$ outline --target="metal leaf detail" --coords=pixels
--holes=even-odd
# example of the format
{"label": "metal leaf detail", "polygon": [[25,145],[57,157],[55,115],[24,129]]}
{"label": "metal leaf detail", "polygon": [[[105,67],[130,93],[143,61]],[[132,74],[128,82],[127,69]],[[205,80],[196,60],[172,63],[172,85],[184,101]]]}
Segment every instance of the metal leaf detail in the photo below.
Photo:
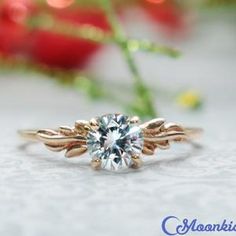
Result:
{"label": "metal leaf detail", "polygon": [[147,155],[153,155],[155,151],[156,148],[164,149],[168,149],[169,147],[169,142],[172,141],[182,141],[186,139],[187,138],[183,128],[180,126],[174,123],[165,123],[165,120],[161,118],[157,118],[147,122],[139,126],[143,129],[142,130],[144,139],[144,142],[143,153]]}
{"label": "metal leaf detail", "polygon": [[66,151],[65,156],[69,158],[72,157],[79,156],[86,152],[87,150],[86,140],[86,136],[90,128],[89,123],[90,122],[84,121],[76,121],[75,125],[76,126],[72,128],[67,126],[62,126],[57,130],[44,129],[37,132],[37,138],[42,141],[49,150],[57,152],[65,150]]}

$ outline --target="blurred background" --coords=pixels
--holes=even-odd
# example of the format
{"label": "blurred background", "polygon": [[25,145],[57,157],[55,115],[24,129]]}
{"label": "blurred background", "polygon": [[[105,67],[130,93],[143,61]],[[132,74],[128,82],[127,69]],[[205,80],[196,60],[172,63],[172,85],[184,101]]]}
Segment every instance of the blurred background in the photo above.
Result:
{"label": "blurred background", "polygon": [[[236,79],[236,0],[230,0],[98,0],[0,0],[0,191],[0,235],[9,236],[29,236],[94,235],[98,236],[113,235],[162,235],[160,225],[163,218],[169,215],[199,219],[203,223],[216,223],[225,218],[231,220],[235,219],[236,172],[235,123]],[[72,125],[76,119],[85,119],[111,112],[120,112],[139,116],[144,120],[152,117],[161,116],[171,121],[204,128],[205,132],[201,142],[204,147],[200,150],[192,150],[187,145],[179,146],[164,152],[158,150],[156,157],[144,158],[145,164],[140,170],[124,174],[116,174],[91,171],[87,156],[78,160],[65,160],[62,153],[52,153],[36,145],[24,151],[19,147],[20,141],[16,134],[17,129],[57,127],[61,125]]]}
{"label": "blurred background", "polygon": [[[2,0],[0,4],[0,61],[1,79],[14,74],[18,77],[45,78],[54,82],[55,86],[61,86],[89,97],[92,102],[99,101],[114,105],[121,111],[147,117],[156,116],[159,112],[158,101],[163,99],[172,105],[192,110],[200,108],[204,104],[205,90],[198,84],[212,83],[217,84],[216,79],[205,75],[211,70],[223,68],[224,64],[220,62],[213,66],[212,60],[226,58],[226,67],[230,58],[235,52],[235,15],[236,4],[234,0],[209,0],[193,1],[159,0],[101,1],[57,0],[40,1],[20,0]],[[11,85],[11,89],[16,89],[18,85]],[[225,73],[230,73],[227,67]],[[196,68],[203,66],[201,70]],[[25,79],[22,83],[27,83]]]}

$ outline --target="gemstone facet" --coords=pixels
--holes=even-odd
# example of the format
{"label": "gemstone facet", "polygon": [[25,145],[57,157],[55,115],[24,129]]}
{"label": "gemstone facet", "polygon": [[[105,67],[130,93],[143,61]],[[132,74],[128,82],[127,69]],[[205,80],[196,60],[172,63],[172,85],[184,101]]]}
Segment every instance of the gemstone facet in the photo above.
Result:
{"label": "gemstone facet", "polygon": [[118,170],[125,169],[129,167],[133,164],[132,156],[138,156],[142,153],[143,141],[142,132],[140,127],[134,124],[130,124],[129,117],[124,115],[118,114],[110,114],[99,117],[97,120],[98,124],[98,129],[89,132],[87,138],[87,144],[89,152],[93,159],[94,160],[101,160],[101,167],[108,170]]}

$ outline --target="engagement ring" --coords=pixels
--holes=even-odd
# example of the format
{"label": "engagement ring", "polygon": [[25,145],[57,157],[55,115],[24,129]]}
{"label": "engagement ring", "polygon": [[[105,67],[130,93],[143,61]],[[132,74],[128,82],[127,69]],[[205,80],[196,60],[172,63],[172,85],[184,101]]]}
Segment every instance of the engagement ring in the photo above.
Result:
{"label": "engagement ring", "polygon": [[44,143],[46,147],[52,151],[65,151],[65,156],[69,158],[79,156],[88,151],[91,157],[91,166],[95,169],[100,169],[100,168],[112,171],[122,170],[128,168],[139,168],[142,162],[141,158],[142,154],[147,155],[153,155],[156,149],[168,149],[171,141],[176,142],[183,142],[190,141],[201,133],[202,130],[198,128],[187,128],[174,123],[166,123],[164,119],[160,118],[157,118],[141,124],[138,116],[130,117],[120,114],[107,114],[100,117],[93,118],[89,121],[81,120],[76,121],[74,127],[62,126],[57,129],[22,130],[19,131],[20,135],[30,140]]}

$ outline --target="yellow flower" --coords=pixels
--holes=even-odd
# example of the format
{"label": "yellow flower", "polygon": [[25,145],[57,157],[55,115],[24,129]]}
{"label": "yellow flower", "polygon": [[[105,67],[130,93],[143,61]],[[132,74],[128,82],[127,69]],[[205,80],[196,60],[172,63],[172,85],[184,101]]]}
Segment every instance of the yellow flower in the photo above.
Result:
{"label": "yellow flower", "polygon": [[182,107],[186,108],[195,109],[199,108],[201,106],[202,102],[200,95],[197,91],[193,90],[189,90],[184,92],[179,95],[178,95],[177,99],[177,103]]}

